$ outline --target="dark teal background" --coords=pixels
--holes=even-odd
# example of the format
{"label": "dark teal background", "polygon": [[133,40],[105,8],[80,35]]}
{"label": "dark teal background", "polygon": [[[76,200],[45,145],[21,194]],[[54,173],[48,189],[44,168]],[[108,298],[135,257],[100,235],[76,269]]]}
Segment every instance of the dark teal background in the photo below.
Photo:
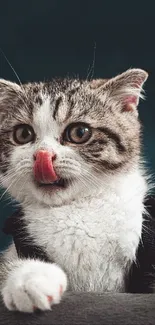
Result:
{"label": "dark teal background", "polygon": [[[155,6],[154,1],[103,1],[45,0],[33,0],[29,1],[13,0],[6,0],[0,3],[0,46],[16,71],[22,82],[49,79],[55,76],[78,75],[82,78],[86,78],[88,72],[88,68],[92,65],[94,48],[96,43],[94,77],[111,77],[131,67],[137,67],[145,69],[149,72],[149,78],[145,88],[147,96],[147,100],[139,106],[140,116],[144,126],[144,154],[147,159],[150,170],[154,172],[155,166],[155,152],[154,148],[155,130],[155,39]],[[16,77],[8,64],[2,54],[0,54],[0,76],[3,78],[16,81]],[[9,200],[0,199],[0,227],[2,227],[4,220],[12,211],[12,204],[8,205]],[[0,237],[0,249],[4,248],[9,241],[1,232]]]}

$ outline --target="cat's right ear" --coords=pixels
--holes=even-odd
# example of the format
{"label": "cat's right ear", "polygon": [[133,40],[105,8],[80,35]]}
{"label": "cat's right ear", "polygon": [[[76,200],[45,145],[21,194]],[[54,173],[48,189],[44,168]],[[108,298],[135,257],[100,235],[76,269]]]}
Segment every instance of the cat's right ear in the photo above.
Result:
{"label": "cat's right ear", "polygon": [[17,92],[21,92],[21,86],[14,82],[11,82],[4,79],[0,79],[0,100],[4,97],[15,93],[16,94]]}
{"label": "cat's right ear", "polygon": [[0,79],[0,112],[4,109],[6,108],[4,107],[10,106],[10,102],[21,93],[22,89],[21,86],[13,82],[8,81],[3,79]]}
{"label": "cat's right ear", "polygon": [[22,87],[19,85],[13,82],[8,81],[3,79],[0,79],[0,123],[4,117],[5,119],[6,117],[6,115],[9,110],[13,107],[13,103],[15,102],[15,98],[18,98],[20,95],[22,91]]}

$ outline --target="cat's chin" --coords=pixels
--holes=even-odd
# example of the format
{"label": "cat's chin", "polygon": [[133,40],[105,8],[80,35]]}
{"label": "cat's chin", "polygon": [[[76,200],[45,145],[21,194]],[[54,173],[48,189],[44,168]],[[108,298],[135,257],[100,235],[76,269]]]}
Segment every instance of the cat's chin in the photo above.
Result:
{"label": "cat's chin", "polygon": [[48,192],[59,191],[66,190],[64,189],[68,188],[69,184],[70,184],[69,180],[65,179],[61,179],[63,178],[59,179],[59,180],[52,183],[46,183],[40,182],[40,183],[35,181],[35,186],[41,190],[45,192],[47,191]]}
{"label": "cat's chin", "polygon": [[33,186],[34,184],[33,190],[33,194],[35,198],[38,202],[54,206],[60,206],[60,205],[68,203],[71,199],[72,200],[73,191],[71,191],[71,186],[72,188],[71,181],[72,180],[62,179],[58,181],[60,182],[54,182],[50,184],[43,183],[39,183],[33,180]]}

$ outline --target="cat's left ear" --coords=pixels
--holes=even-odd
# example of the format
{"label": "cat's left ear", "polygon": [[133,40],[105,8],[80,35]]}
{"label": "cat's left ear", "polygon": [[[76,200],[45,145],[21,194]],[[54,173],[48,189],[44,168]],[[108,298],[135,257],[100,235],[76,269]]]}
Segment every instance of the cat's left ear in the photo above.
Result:
{"label": "cat's left ear", "polygon": [[90,84],[91,89],[103,100],[106,101],[106,99],[116,101],[114,102],[120,103],[124,111],[133,111],[138,106],[139,100],[140,98],[144,98],[143,93],[143,85],[145,81],[146,81],[148,77],[148,73],[146,71],[139,69],[130,69],[125,72],[115,77],[108,80],[103,79],[95,80],[91,81]]}

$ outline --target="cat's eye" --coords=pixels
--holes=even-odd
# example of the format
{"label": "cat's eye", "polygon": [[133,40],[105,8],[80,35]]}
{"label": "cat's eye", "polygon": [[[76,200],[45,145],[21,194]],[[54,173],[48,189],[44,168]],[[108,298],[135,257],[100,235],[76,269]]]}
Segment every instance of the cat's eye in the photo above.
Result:
{"label": "cat's eye", "polygon": [[24,124],[20,124],[22,125],[18,125],[14,128],[13,137],[14,141],[18,144],[24,144],[34,141],[35,137],[35,134],[33,129],[30,125]]}
{"label": "cat's eye", "polygon": [[67,127],[67,128],[64,135],[64,140],[69,142],[77,144],[81,144],[87,142],[90,138],[92,134],[91,128],[86,124],[84,123],[74,123]]}

